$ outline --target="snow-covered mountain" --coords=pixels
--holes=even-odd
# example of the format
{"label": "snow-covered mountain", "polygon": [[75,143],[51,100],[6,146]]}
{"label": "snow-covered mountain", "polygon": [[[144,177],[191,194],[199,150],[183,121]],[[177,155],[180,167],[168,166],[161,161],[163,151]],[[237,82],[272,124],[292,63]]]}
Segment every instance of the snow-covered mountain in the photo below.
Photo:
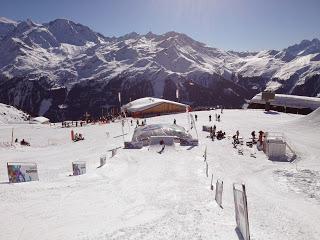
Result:
{"label": "snow-covered mountain", "polygon": [[184,34],[173,32],[157,35],[150,32],[145,35],[131,33],[121,37],[106,37],[85,26],[61,18],[44,24],[35,23],[30,20],[18,22],[0,17],[0,101],[17,106],[31,113],[55,117],[59,111],[58,106],[63,103],[68,104],[70,117],[78,117],[87,111],[92,113],[101,112],[101,108],[107,108],[120,105],[117,101],[117,92],[122,92],[123,103],[135,98],[147,96],[163,97],[174,100],[176,87],[180,89],[180,100],[195,105],[205,105],[222,104],[226,106],[239,107],[244,101],[265,88],[275,90],[281,93],[292,93],[301,95],[316,96],[320,94],[320,42],[317,38],[311,41],[305,40],[300,43],[280,51],[272,50],[251,53],[249,52],[242,53],[209,47],[192,39]]}

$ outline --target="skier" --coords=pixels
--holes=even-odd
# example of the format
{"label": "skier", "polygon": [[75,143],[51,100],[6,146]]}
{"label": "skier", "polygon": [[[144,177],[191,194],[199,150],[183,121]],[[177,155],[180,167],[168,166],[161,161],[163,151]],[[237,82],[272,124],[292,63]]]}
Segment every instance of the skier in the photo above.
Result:
{"label": "skier", "polygon": [[211,122],[211,113],[209,116],[209,122]]}
{"label": "skier", "polygon": [[237,139],[236,135],[233,135],[232,139],[233,137],[233,145],[235,149],[238,143],[239,143]]}
{"label": "skier", "polygon": [[215,131],[213,127],[210,127],[210,137],[212,140],[213,141],[214,141]]}
{"label": "skier", "polygon": [[30,143],[29,143],[23,139],[22,140],[20,143],[21,145],[26,146],[30,146]]}
{"label": "skier", "polygon": [[255,131],[252,131],[251,135],[252,137],[252,143],[255,143]]}
{"label": "skier", "polygon": [[261,129],[259,132],[259,142],[261,146],[263,142],[263,135],[264,133]]}
{"label": "skier", "polygon": [[236,133],[236,139],[239,140],[239,130],[237,130]]}
{"label": "skier", "polygon": [[74,140],[75,142],[79,140],[78,134],[76,133],[75,132]]}
{"label": "skier", "polygon": [[131,118],[131,122],[130,120],[131,123],[131,126],[133,126],[133,120]]}
{"label": "skier", "polygon": [[165,148],[165,144],[164,143],[162,149],[157,153],[162,154],[163,153]]}
{"label": "skier", "polygon": [[195,115],[195,120],[196,122],[198,117],[196,113]]}
{"label": "skier", "polygon": [[221,114],[223,114],[223,106],[221,106]]}
{"label": "skier", "polygon": [[82,134],[80,132],[78,138],[80,140],[84,140],[84,138]]}
{"label": "skier", "polygon": [[174,119],[174,123],[176,126],[176,119]]}
{"label": "skier", "polygon": [[163,145],[160,151],[157,152],[160,154],[162,154],[163,153],[165,148],[165,144],[163,140],[160,140],[159,144],[162,145]]}
{"label": "skier", "polygon": [[220,122],[220,115],[218,115],[218,122]]}

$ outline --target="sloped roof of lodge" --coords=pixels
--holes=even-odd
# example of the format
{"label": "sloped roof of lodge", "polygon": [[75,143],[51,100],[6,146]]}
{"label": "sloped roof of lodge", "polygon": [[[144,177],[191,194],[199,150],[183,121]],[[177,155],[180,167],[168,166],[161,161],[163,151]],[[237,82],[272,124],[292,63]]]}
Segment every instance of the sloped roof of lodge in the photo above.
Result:
{"label": "sloped roof of lodge", "polygon": [[156,98],[150,97],[147,97],[138,99],[135,100],[130,102],[122,107],[122,109],[127,111],[130,112],[138,112],[146,110],[164,103],[172,104],[177,105],[183,107],[188,107],[188,105],[176,102],[163,99]]}

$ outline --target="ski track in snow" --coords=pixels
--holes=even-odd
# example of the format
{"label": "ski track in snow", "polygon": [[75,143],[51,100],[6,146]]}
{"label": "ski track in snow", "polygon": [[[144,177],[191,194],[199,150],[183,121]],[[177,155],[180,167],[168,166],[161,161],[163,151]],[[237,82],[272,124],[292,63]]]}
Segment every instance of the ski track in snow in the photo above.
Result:
{"label": "ski track in snow", "polygon": [[[74,143],[69,141],[71,129],[60,129],[60,125],[50,126],[20,124],[0,126],[1,139],[10,139],[12,126],[16,137],[30,139],[31,147],[0,147],[0,221],[0,239],[77,239],[92,240],[117,239],[239,239],[236,230],[232,186],[234,182],[246,184],[248,199],[250,229],[252,239],[305,239],[311,240],[319,239],[320,212],[319,201],[320,164],[318,159],[320,146],[316,140],[320,132],[319,128],[305,129],[302,135],[294,122],[303,117],[290,114],[267,114],[259,110],[225,110],[221,122],[208,122],[208,111],[196,112],[198,119],[196,123],[199,135],[200,145],[190,149],[178,146],[166,148],[163,154],[157,154],[155,148],[136,150],[119,149],[117,155],[112,158],[109,149],[123,145],[122,138],[113,138],[121,133],[121,123],[113,123],[105,125],[94,125],[73,129],[84,134],[85,141]],[[230,139],[212,142],[202,130],[202,125],[214,125],[232,135],[238,128],[241,136],[248,139],[252,130],[283,131],[295,146],[300,159],[296,163],[270,162],[263,153],[256,150],[256,158],[250,157],[251,149],[244,146],[244,155],[239,155],[232,145]],[[6,165],[8,161],[37,162],[40,181],[16,184],[8,184]],[[214,202],[214,191],[210,190],[211,173],[214,177],[214,186],[217,179],[224,180],[223,210]],[[149,118],[148,123],[172,123],[175,117],[177,124],[187,127],[186,113]],[[87,161],[87,174],[80,176],[70,176],[72,170],[71,163],[76,160]],[[203,156],[205,145],[208,153],[209,177],[206,177]],[[99,157],[107,153],[107,164],[99,169]],[[133,127],[129,128],[126,123],[124,132],[130,132],[125,138],[129,140],[133,132]],[[110,138],[105,133],[110,132]],[[209,113],[214,116],[215,111]]]}

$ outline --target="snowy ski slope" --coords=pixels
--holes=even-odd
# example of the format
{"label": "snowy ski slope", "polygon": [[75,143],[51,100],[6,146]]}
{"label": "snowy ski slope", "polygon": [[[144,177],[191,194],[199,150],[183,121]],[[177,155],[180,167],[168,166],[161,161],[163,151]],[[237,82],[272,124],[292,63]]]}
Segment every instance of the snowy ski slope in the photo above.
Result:
{"label": "snowy ski slope", "polygon": [[[1,139],[11,138],[11,131],[14,126],[15,137],[28,139],[31,143],[31,147],[7,147],[0,145],[0,239],[69,239],[101,240],[106,239],[220,239],[239,240],[235,224],[232,182],[246,183],[248,199],[250,229],[252,239],[311,240],[319,239],[320,233],[320,160],[320,126],[311,122],[318,121],[319,117],[309,117],[280,113],[267,114],[260,110],[224,110],[220,122],[211,122],[228,135],[233,135],[238,129],[241,136],[248,139],[252,130],[283,131],[299,156],[295,163],[270,162],[262,152],[256,151],[256,158],[250,157],[251,149],[244,147],[244,155],[239,155],[232,145],[230,139],[212,142],[205,132],[201,131],[202,125],[209,125],[208,118],[209,112],[194,112],[199,116],[196,124],[199,134],[200,145],[194,148],[184,147],[166,148],[164,154],[159,154],[153,149],[130,150],[120,149],[115,157],[109,158],[111,154],[108,150],[123,145],[122,137],[112,138],[121,134],[121,122],[104,125],[94,125],[73,129],[84,135],[86,140],[74,143],[70,141],[70,129],[62,129],[59,125],[51,126],[19,124],[15,125],[0,125]],[[6,165],[7,161],[37,162],[40,181],[16,184],[8,184]],[[203,157],[205,145],[208,151],[209,176],[214,175],[214,183],[218,178],[224,181],[223,210],[214,201],[214,192],[210,190],[210,177],[206,178]],[[172,123],[175,117],[177,124],[187,127],[186,113],[149,118],[146,123]],[[87,174],[80,176],[68,176],[72,173],[71,163],[76,160],[87,161]],[[107,164],[99,169],[99,156],[107,154]],[[134,129],[126,124],[124,131],[130,133],[124,137],[129,141]],[[214,110],[209,113],[214,116]]]}

